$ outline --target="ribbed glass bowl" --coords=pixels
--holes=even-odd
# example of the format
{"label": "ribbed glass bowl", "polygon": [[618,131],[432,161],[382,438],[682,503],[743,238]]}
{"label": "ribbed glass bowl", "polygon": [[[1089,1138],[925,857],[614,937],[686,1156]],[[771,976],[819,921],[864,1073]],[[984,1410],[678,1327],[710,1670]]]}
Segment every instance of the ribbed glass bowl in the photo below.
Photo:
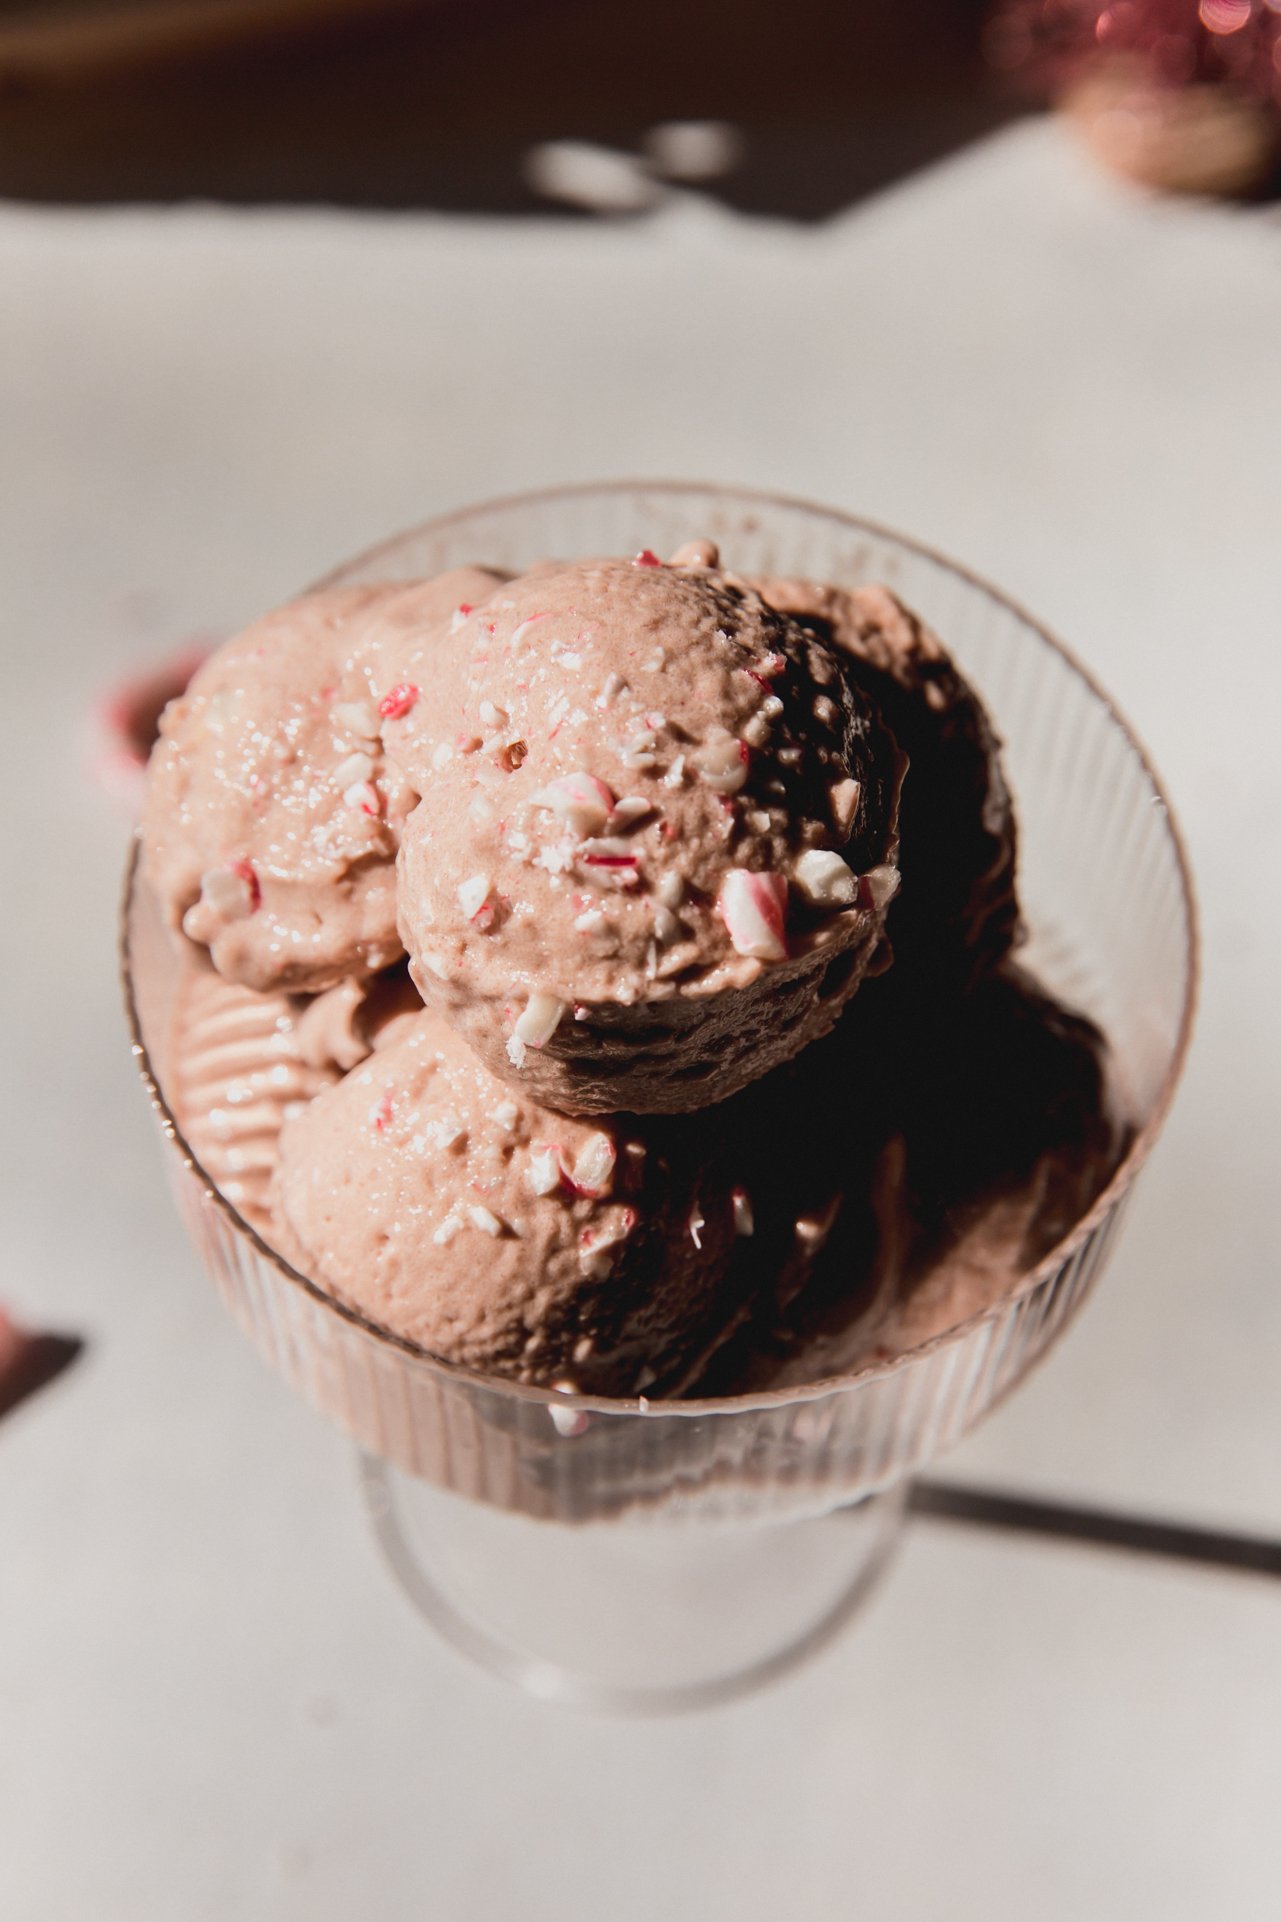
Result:
{"label": "ribbed glass bowl", "polygon": [[1136,1130],[1127,1157],[1086,1218],[1001,1302],[890,1364],[780,1392],[661,1403],[568,1397],[478,1376],[432,1360],[338,1305],[271,1251],[218,1193],[183,1139],[165,1099],[176,955],[133,860],[124,907],[124,975],[138,1061],[170,1145],[166,1158],[184,1218],[216,1285],[245,1332],[288,1382],[347,1430],[369,1454],[435,1486],[509,1513],[569,1523],[614,1518],[723,1523],[816,1517],[897,1484],[958,1439],[1020,1379],[1068,1323],[1092,1286],[1113,1243],[1125,1202],[1164,1119],[1187,1044],[1196,976],[1193,912],[1186,866],[1162,791],[1138,743],[1103,691],[1038,624],[996,590],[909,540],[852,517],[795,502],[700,486],[617,484],[562,489],[476,507],[432,521],[365,554],[329,576],[329,583],[408,578],[475,561],[518,569],[542,557],[671,550],[695,536],[716,539],[734,570],[889,584],[935,627],[987,704],[1003,739],[1020,828],[1020,891],[1032,938],[1025,957],[1049,989],[1094,1018],[1111,1040],[1115,1079]]}

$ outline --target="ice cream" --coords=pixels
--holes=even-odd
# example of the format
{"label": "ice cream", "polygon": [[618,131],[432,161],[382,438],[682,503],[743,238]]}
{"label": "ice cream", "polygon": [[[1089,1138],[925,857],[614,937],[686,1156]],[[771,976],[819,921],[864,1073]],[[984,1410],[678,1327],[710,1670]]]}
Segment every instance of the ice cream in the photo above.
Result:
{"label": "ice cream", "polygon": [[713,548],[696,545],[664,567],[651,556],[538,570],[499,589],[463,621],[466,725],[405,827],[400,859],[400,922],[416,984],[491,1068],[552,1106],[575,1113],[690,1110],[721,1100],[827,1031],[874,962],[894,889],[899,754],[876,709],[837,651],[718,570]]}
{"label": "ice cream", "polygon": [[[416,730],[395,759],[384,753],[384,728],[400,747],[420,690],[407,679],[460,597],[488,592],[496,577],[474,569],[407,587],[337,589],[308,597],[269,615],[221,647],[198,669],[184,695],[166,708],[148,771],[141,835],[147,874],[172,925],[208,952],[223,977],[262,991],[317,991],[354,976],[373,974],[399,957],[394,862],[403,820],[418,801],[414,773],[431,748]],[[448,711],[447,680],[454,656],[443,647],[433,669],[445,698],[431,702],[442,718]]]}
{"label": "ice cream", "polygon": [[989,719],[941,645],[887,590],[735,578],[706,542],[661,562],[651,554],[315,595],[266,619],[213,656],[163,722],[142,829],[145,870],[186,953],[166,1090],[182,1131],[213,1181],[302,1275],[362,1318],[443,1361],[507,1379],[610,1395],[716,1392],[809,1379],[893,1355],[1006,1292],[1091,1203],[1120,1153],[1096,1031],[1068,1016],[1018,969],[1014,817]]}
{"label": "ice cream", "polygon": [[425,1010],[391,1043],[285,1121],[280,1135],[276,1238],[295,1265],[369,1319],[439,1357],[488,1373],[608,1394],[674,1387],[723,1336],[737,1307],[731,1267],[737,1227],[723,1153],[688,1126],[656,1118],[616,1117],[603,1124],[560,1116],[496,1078],[437,1014]]}

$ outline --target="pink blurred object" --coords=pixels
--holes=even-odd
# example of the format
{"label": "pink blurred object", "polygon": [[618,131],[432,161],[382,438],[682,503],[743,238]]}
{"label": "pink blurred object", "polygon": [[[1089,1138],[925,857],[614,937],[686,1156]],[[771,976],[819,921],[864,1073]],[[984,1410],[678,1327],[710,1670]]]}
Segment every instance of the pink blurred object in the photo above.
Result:
{"label": "pink blurred object", "polygon": [[1265,183],[1281,152],[1281,4],[1274,0],[1074,0],[996,0],[987,23],[985,45],[990,64],[1025,89],[1061,104],[1092,154],[1112,170],[1151,187],[1178,192],[1242,194]]}
{"label": "pink blurred object", "polygon": [[141,804],[144,768],[157,736],[160,717],[167,703],[184,692],[196,670],[217,645],[218,637],[201,635],[193,637],[157,665],[110,688],[96,700],[91,715],[90,770],[96,782],[136,812]]}
{"label": "pink blurred object", "polygon": [[0,1417],[7,1415],[23,1400],[51,1382],[78,1357],[84,1345],[78,1338],[50,1333],[36,1333],[22,1328],[0,1305]]}

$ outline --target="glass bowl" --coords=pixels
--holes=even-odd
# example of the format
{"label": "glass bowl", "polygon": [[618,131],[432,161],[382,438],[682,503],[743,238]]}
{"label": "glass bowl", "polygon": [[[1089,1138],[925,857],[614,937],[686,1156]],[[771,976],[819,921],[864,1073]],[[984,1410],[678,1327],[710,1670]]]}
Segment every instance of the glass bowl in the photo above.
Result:
{"label": "glass bowl", "polygon": [[887,1559],[910,1475],[960,1438],[1019,1381],[1076,1314],[1111,1251],[1126,1202],[1166,1115],[1187,1046],[1195,991],[1196,925],[1187,867],[1166,800],[1144,752],[1102,689],[1041,626],[998,591],[911,540],[854,517],[787,500],[701,485],[620,483],[559,489],[486,504],[439,518],[373,549],[329,575],[324,585],[417,577],[475,561],[518,569],[546,556],[671,550],[693,537],[714,538],[736,571],[889,584],[936,629],[988,706],[1002,738],[1018,815],[1020,895],[1030,935],[1024,958],[1049,990],[1096,1020],[1112,1042],[1114,1077],[1136,1131],[1122,1165],[1075,1229],[996,1304],[889,1363],[787,1390],[672,1403],[574,1397],[482,1377],[434,1360],[340,1306],[273,1252],[214,1187],[181,1135],[164,1095],[177,955],[132,858],[124,904],[123,973],[137,1059],[169,1146],[166,1161],[183,1217],[211,1276],[241,1327],[274,1367],[359,1444],[370,1517],[395,1571],[418,1607],[462,1650],[542,1696],[627,1709],[690,1707],[740,1690],[797,1660],[843,1623]]}

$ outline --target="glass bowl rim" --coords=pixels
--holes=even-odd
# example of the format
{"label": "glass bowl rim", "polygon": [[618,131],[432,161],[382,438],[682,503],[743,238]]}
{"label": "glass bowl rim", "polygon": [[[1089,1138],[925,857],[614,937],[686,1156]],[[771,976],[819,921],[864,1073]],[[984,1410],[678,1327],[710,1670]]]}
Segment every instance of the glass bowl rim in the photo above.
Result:
{"label": "glass bowl rim", "polygon": [[135,830],[126,864],[118,927],[119,968],[133,1055],[163,1132],[225,1219],[284,1280],[410,1364],[439,1377],[443,1386],[477,1389],[545,1408],[571,1409],[606,1417],[720,1418],[774,1410],[854,1391],[876,1379],[899,1373],[1009,1311],[1059,1272],[1128,1194],[1162,1130],[1184,1068],[1194,1023],[1201,977],[1201,946],[1196,898],[1183,836],[1151,757],[1133,727],[1095,676],[1049,628],[1018,601],[974,571],[928,544],[876,520],[799,497],[710,482],[614,479],[558,485],[500,496],[436,515],[368,546],[300,592],[325,590],[417,538],[484,515],[585,496],[645,494],[711,496],[768,511],[779,508],[843,526],[849,532],[893,543],[960,579],[1016,618],[1081,680],[1128,744],[1153,792],[1173,851],[1186,930],[1186,982],[1177,1030],[1157,1095],[1126,1153],[1088,1211],[1014,1287],[963,1320],[895,1356],[801,1384],[732,1395],[675,1399],[574,1394],[517,1382],[445,1361],[364,1317],[297,1270],[243,1218],[200,1164],[161,1091],[141,1030],[130,952],[130,917],[140,866],[141,839]]}

